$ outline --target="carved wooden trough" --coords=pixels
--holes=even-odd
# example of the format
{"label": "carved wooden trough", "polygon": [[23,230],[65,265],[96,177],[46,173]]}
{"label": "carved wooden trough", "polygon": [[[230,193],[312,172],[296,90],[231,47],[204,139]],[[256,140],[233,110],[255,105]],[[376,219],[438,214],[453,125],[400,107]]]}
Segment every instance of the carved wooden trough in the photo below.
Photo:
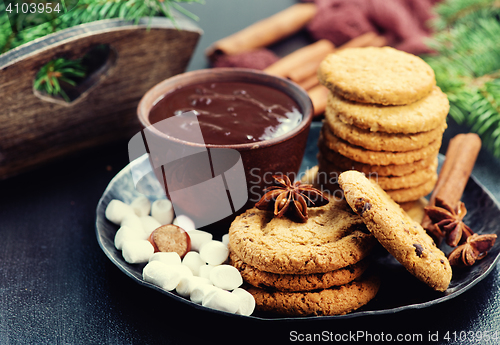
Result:
{"label": "carved wooden trough", "polygon": [[[98,21],[63,30],[19,47],[0,56],[0,180],[15,175],[49,161],[81,149],[132,136],[141,128],[136,117],[136,108],[140,99],[146,91],[159,82],[171,76],[184,72],[202,32],[197,26],[187,19],[178,18],[176,28],[169,19],[156,17],[151,19],[145,18],[137,24],[117,19]],[[98,45],[107,46],[109,52],[102,66],[80,85],[79,96],[71,102],[45,95],[33,88],[34,79],[40,68],[56,57],[79,58]]]}

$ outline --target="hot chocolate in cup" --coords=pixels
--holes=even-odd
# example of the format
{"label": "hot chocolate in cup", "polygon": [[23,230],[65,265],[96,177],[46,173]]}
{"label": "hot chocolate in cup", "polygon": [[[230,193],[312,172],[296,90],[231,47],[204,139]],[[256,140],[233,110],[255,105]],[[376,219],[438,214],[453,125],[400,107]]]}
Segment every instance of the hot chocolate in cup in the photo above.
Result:
{"label": "hot chocolate in cup", "polygon": [[273,183],[273,174],[287,174],[293,177],[297,175],[304,153],[313,113],[312,104],[306,92],[293,82],[255,70],[228,68],[217,68],[184,73],[168,79],[149,90],[138,105],[138,117],[143,127],[143,137],[155,175],[173,204],[177,215],[184,214],[194,220],[197,228],[204,228],[217,235],[227,233],[230,224],[236,216],[254,205],[263,194],[263,189]]}

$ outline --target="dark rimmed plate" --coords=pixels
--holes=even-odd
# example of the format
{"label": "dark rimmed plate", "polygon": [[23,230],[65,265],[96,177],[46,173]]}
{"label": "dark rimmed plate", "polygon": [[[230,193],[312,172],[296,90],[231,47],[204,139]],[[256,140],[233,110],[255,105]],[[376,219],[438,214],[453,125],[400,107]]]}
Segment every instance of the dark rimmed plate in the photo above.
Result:
{"label": "dark rimmed plate", "polygon": [[[466,291],[487,276],[494,268],[500,256],[500,245],[496,244],[486,257],[470,268],[454,269],[452,281],[448,289],[442,293],[435,292],[412,276],[391,256],[382,250],[377,255],[375,268],[379,270],[382,280],[382,285],[375,299],[364,307],[347,315],[314,317],[281,317],[269,314],[255,313],[251,316],[244,316],[229,314],[233,317],[249,318],[263,320],[302,320],[350,318],[368,315],[377,315],[393,313],[409,309],[425,308],[451,299]],[[131,169],[148,169],[148,161],[146,156],[142,156],[127,166],[114,177],[104,192],[97,206],[96,215],[96,234],[99,245],[111,261],[122,271],[138,283],[161,292],[194,308],[222,314],[226,313],[206,308],[192,302],[180,296],[173,292],[169,292],[142,280],[142,269],[145,265],[131,265],[125,262],[120,252],[114,246],[114,236],[118,227],[105,219],[104,212],[107,205],[113,199],[119,199],[128,203],[141,194],[145,195],[152,200],[164,197],[159,183],[152,173],[148,174],[135,187]],[[494,233],[500,236],[500,205],[494,198],[473,176],[467,185],[462,199],[468,210],[465,220],[466,224],[472,224],[473,230],[477,233]],[[320,124],[313,123],[309,137],[308,145],[300,172],[316,165],[317,141],[319,134]],[[446,253],[450,252],[451,248],[444,245],[441,249]],[[440,164],[444,158],[440,156]]]}

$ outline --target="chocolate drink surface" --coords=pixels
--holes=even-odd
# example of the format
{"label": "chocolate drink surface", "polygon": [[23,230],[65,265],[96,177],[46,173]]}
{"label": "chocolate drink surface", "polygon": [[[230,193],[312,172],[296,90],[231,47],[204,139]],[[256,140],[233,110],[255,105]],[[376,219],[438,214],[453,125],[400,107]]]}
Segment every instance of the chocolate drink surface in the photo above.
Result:
{"label": "chocolate drink surface", "polygon": [[196,114],[197,122],[189,118],[179,126],[166,128],[162,126],[162,131],[167,135],[178,138],[184,138],[189,137],[189,132],[195,132],[200,127],[204,142],[200,142],[199,137],[192,140],[194,142],[216,145],[245,144],[279,137],[293,129],[301,122],[303,117],[296,102],[283,92],[265,85],[239,82],[219,82],[215,83],[203,83],[185,86],[168,93],[155,104],[151,110],[149,116],[150,122],[153,124],[174,116],[181,117],[186,113],[192,111]]}

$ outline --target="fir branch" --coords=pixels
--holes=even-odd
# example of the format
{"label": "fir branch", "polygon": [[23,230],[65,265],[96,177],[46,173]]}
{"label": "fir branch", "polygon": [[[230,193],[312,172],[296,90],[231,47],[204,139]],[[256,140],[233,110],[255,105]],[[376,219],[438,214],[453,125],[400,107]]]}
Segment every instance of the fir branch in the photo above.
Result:
{"label": "fir branch", "polygon": [[439,54],[423,57],[434,69],[438,86],[447,94],[450,104],[450,115],[457,123],[467,125],[471,131],[475,132],[481,136],[484,146],[492,151],[495,156],[500,157],[500,46],[497,41],[500,36],[500,23],[498,19],[499,10],[487,11],[493,7],[492,1],[478,0],[454,0],[445,2],[437,8],[443,22],[452,26],[434,35],[433,41],[428,44]]}
{"label": "fir branch", "polygon": [[37,74],[34,84],[35,89],[46,92],[47,94],[55,96],[60,95],[68,102],[70,101],[69,97],[61,86],[59,81],[63,81],[75,87],[76,83],[75,78],[83,78],[85,75],[85,71],[81,63],[81,60],[69,60],[62,58],[57,59],[53,60],[43,66]]}
{"label": "fir branch", "polygon": [[498,43],[498,37],[500,37],[500,23],[495,19],[489,18],[487,19],[482,19],[469,23],[463,23],[449,30],[444,31],[435,35],[433,41],[429,42],[429,46],[437,51],[439,55],[434,61],[439,60],[439,64],[438,69],[447,69],[452,74],[459,76],[469,76],[472,78],[478,77],[500,69],[500,46]]}
{"label": "fir branch", "polygon": [[477,92],[471,99],[472,104],[470,113],[467,119],[466,123],[471,127],[471,131],[475,132],[481,136],[486,147],[492,151],[495,156],[500,157],[500,79],[495,79],[485,83],[482,87],[478,88]]}
{"label": "fir branch", "polygon": [[500,13],[500,3],[496,0],[449,0],[438,3],[434,8],[434,10],[438,16],[432,21],[431,26],[437,31],[441,31],[459,24],[473,21],[480,18],[492,18],[497,17]]}

